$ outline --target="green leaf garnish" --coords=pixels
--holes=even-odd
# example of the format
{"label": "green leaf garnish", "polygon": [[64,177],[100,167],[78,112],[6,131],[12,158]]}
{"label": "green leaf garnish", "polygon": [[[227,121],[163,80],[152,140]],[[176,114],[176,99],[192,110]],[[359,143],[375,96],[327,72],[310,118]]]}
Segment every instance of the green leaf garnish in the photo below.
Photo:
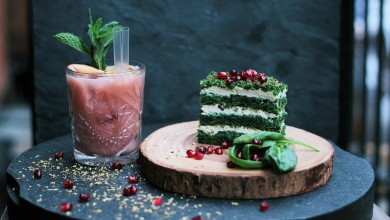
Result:
{"label": "green leaf garnish", "polygon": [[89,8],[89,19],[88,30],[87,34],[89,38],[91,46],[90,44],[89,48],[84,42],[82,38],[70,33],[65,32],[59,33],[53,36],[56,39],[65,44],[70,46],[78,51],[79,51],[90,56],[92,60],[92,66],[101,70],[105,70],[106,68],[105,58],[107,54],[109,46],[113,43],[113,35],[112,30],[115,28],[121,28],[121,25],[117,21],[112,21],[102,26],[103,23],[102,18],[98,18],[94,23],[91,10]]}
{"label": "green leaf garnish", "polygon": [[[241,167],[247,169],[254,169],[268,167],[276,168],[280,172],[287,172],[293,170],[297,163],[297,157],[294,151],[289,146],[295,144],[307,147],[318,152],[318,148],[302,142],[285,138],[283,134],[275,132],[261,132],[259,133],[255,133],[243,135],[235,138],[233,142],[234,144],[229,152],[229,156],[232,162]],[[259,161],[250,160],[251,154],[255,153],[263,159]],[[237,157],[238,152],[242,152],[242,158]],[[260,143],[258,144],[252,144],[255,139]]]}
{"label": "green leaf garnish", "polygon": [[82,39],[79,37],[71,33],[66,32],[62,32],[55,35],[54,36],[56,39],[70,46],[79,51],[88,55],[91,53],[89,49]]}

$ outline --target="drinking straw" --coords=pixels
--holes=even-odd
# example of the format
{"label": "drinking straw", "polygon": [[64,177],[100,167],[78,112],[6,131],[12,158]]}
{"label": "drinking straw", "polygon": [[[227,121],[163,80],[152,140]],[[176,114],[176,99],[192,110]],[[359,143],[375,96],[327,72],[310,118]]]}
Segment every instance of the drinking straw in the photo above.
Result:
{"label": "drinking straw", "polygon": [[115,71],[118,73],[127,71],[129,62],[129,28],[127,27],[124,27],[120,28],[114,28],[113,31],[113,41],[114,57],[114,61]]}

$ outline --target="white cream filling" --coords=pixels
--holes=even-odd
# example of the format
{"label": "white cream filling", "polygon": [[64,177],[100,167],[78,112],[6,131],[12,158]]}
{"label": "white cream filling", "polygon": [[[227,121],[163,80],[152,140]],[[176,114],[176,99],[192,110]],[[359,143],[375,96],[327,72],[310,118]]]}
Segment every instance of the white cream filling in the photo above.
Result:
{"label": "white cream filling", "polygon": [[257,132],[261,132],[263,131],[258,129],[254,129],[246,128],[241,126],[239,127],[221,126],[199,126],[199,130],[201,130],[207,133],[214,134],[218,133],[216,132],[227,131],[233,131],[241,133],[246,134]]}
{"label": "white cream filling", "polygon": [[274,95],[271,91],[265,92],[264,91],[260,89],[256,90],[247,90],[240,87],[236,87],[231,90],[232,89],[226,89],[214,86],[211,87],[202,89],[200,93],[203,94],[208,93],[215,94],[223,96],[238,95],[250,97],[258,97],[264,99],[271,100],[269,101],[274,101],[281,98],[281,97],[285,97],[286,95],[287,90],[284,90],[277,95]]}
{"label": "white cream filling", "polygon": [[[255,129],[247,128],[242,126],[236,127],[226,126],[228,125],[221,126],[217,126],[201,125],[203,126],[199,126],[198,129],[206,133],[213,134],[215,134],[222,131],[232,131],[240,133],[247,134],[258,132],[264,132],[264,131],[259,129]],[[281,127],[282,127],[286,124],[282,122]]]}
{"label": "white cream filling", "polygon": [[266,111],[252,109],[248,108],[238,107],[228,108],[224,108],[223,110],[216,105],[203,105],[201,108],[203,116],[204,115],[212,115],[217,113],[220,114],[224,114],[240,116],[247,115],[260,116],[264,118],[273,118],[277,117],[277,115],[272,113],[264,112]]}

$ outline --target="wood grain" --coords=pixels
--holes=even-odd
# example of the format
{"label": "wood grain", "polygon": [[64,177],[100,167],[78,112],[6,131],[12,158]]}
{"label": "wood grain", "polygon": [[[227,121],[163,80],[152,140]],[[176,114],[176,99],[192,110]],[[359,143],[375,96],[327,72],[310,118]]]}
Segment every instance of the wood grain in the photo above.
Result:
{"label": "wood grain", "polygon": [[140,158],[141,170],[148,181],[160,188],[169,191],[191,195],[215,198],[258,199],[281,197],[299,194],[311,191],[323,185],[328,181],[332,174],[334,151],[333,146],[323,138],[303,130],[288,126],[286,130],[286,137],[313,145],[319,148],[321,152],[316,152],[307,148],[296,145],[291,146],[298,156],[298,163],[294,170],[288,173],[274,173],[268,170],[250,170],[235,168],[227,168],[226,164],[229,160],[228,150],[224,150],[224,155],[206,154],[202,160],[187,158],[186,151],[200,145],[206,145],[197,143],[197,133],[198,121],[193,121],[168,126],[157,130],[145,139],[140,148]]}

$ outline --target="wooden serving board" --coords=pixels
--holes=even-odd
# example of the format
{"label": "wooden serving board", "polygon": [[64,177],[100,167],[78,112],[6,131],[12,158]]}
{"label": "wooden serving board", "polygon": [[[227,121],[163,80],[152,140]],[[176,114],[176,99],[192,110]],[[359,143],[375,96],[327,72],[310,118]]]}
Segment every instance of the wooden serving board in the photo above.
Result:
{"label": "wooden serving board", "polygon": [[140,150],[140,157],[141,171],[147,180],[158,187],[168,191],[191,195],[215,198],[254,199],[260,199],[281,197],[299,194],[311,191],[327,183],[332,174],[334,151],[333,146],[326,140],[318,136],[298,128],[287,126],[286,133],[287,138],[301,141],[319,148],[319,153],[308,148],[293,144],[292,148],[298,156],[298,163],[293,171],[286,173],[276,173],[266,169],[258,169],[252,170],[237,168],[228,168],[226,164],[229,160],[228,149],[224,150],[223,155],[211,154],[206,154],[202,160],[197,160],[187,157],[186,151],[201,145],[206,146],[208,145],[197,143],[197,135],[198,121],[192,121],[163,127],[147,137],[141,145]]}

